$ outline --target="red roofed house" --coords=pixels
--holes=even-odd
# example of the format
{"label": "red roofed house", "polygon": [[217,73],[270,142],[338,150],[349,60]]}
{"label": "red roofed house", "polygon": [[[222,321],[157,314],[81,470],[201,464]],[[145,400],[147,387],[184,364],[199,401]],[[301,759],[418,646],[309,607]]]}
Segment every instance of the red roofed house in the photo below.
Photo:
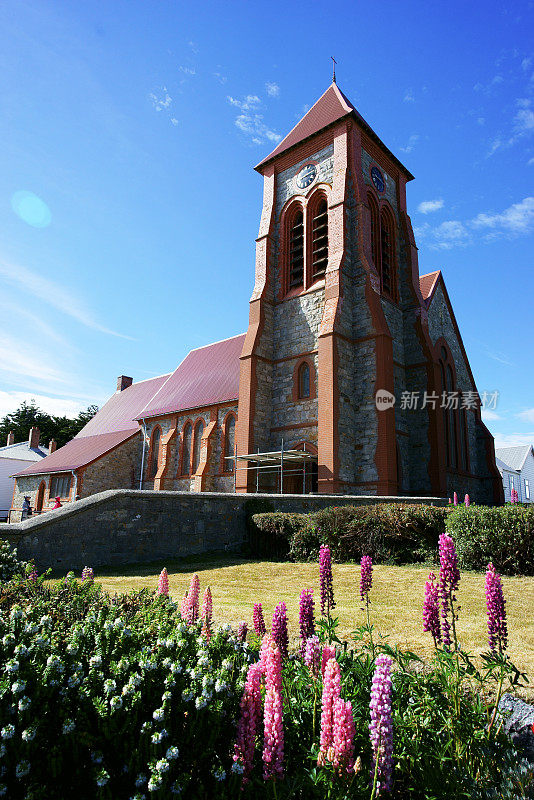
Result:
{"label": "red roofed house", "polygon": [[21,505],[23,494],[31,494],[37,509],[58,492],[65,500],[110,488],[134,487],[198,491],[266,491],[443,496],[468,493],[476,502],[502,502],[502,483],[495,462],[493,438],[481,420],[477,390],[441,272],[419,275],[417,249],[406,205],[406,183],[414,178],[375,134],[334,82],[272,153],[255,168],[264,178],[264,196],[257,247],[255,279],[247,333],[191,351],[173,373],[136,384],[121,376],[117,392],[71,443],[17,475],[14,506]]}

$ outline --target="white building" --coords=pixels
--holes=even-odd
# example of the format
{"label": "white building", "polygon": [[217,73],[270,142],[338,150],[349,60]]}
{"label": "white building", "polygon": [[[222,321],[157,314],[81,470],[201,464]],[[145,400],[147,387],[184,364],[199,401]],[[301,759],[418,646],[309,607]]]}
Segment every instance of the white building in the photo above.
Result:
{"label": "white building", "polygon": [[40,461],[52,451],[55,450],[55,440],[50,441],[50,447],[43,447],[39,445],[40,433],[38,427],[31,427],[28,441],[21,443],[15,443],[13,433],[8,434],[7,445],[0,448],[0,521],[7,519],[9,510],[12,502],[15,480],[12,476],[34,462]]}
{"label": "white building", "polygon": [[532,445],[522,445],[513,447],[495,448],[496,463],[502,477],[505,497],[505,502],[510,502],[512,489],[517,490],[519,503],[534,503],[534,449]]}

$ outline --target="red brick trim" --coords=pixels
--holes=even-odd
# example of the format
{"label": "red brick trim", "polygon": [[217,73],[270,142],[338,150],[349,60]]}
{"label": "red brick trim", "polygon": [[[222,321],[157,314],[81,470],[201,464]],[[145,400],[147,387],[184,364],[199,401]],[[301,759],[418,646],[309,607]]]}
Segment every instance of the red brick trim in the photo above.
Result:
{"label": "red brick trim", "polygon": [[[295,365],[293,372],[293,377],[292,400],[296,402],[315,399],[317,395],[316,390],[316,384],[315,365],[312,359],[305,357],[301,357]],[[309,383],[310,391],[308,397],[300,397],[300,371],[303,364],[307,364],[309,368]]]}
{"label": "red brick trim", "polygon": [[[145,479],[148,481],[155,480],[160,462],[161,456],[161,445],[163,432],[161,426],[158,422],[152,429],[150,435],[149,451],[148,452],[146,464],[146,475]],[[151,471],[153,459],[153,454],[154,440],[155,434],[159,429],[159,445],[158,460],[156,465],[156,469],[153,475],[151,475]]]}
{"label": "red brick trim", "polygon": [[165,479],[168,472],[169,464],[169,460],[171,442],[175,438],[177,430],[177,417],[174,417],[171,428],[170,429],[165,436],[160,439],[160,464],[154,480],[154,490],[163,490]]}
{"label": "red brick trim", "polygon": [[[292,198],[288,205],[283,211],[280,220],[280,231],[279,262],[280,287],[278,297],[279,300],[287,296],[294,296],[300,293],[306,286],[306,213],[304,203],[300,198]],[[302,286],[295,287],[290,290],[289,283],[289,266],[290,230],[294,220],[298,213],[302,214],[303,226],[303,279]]]}
{"label": "red brick trim", "polygon": [[273,427],[270,428],[270,432],[279,432],[289,430],[295,430],[305,428],[314,427],[318,425],[318,420],[311,420],[313,421],[302,423],[296,423],[292,425]]}
{"label": "red brick trim", "polygon": [[[193,432],[191,452],[191,474],[196,475],[200,470],[202,459],[202,443],[207,426],[203,417],[197,417],[193,426]],[[200,440],[200,445],[199,462],[197,465],[196,469],[194,468],[195,452],[198,436],[198,431],[202,425],[202,434]]]}
{"label": "red brick trim", "polygon": [[237,428],[237,414],[233,411],[229,411],[224,418],[221,429],[222,433],[221,440],[220,476],[231,476],[234,474],[234,470],[227,469],[227,464],[225,459],[226,455],[227,439],[227,428],[230,418],[234,418],[235,422],[234,435],[234,453],[232,454],[235,459],[235,440]]}
{"label": "red brick trim", "polygon": [[[188,417],[183,423],[180,438],[179,455],[177,469],[177,478],[189,478],[191,475],[191,468],[193,448],[193,432],[194,428],[192,418]],[[189,464],[185,465],[183,464],[184,454],[185,432],[187,424],[191,425],[190,453],[189,456]],[[183,466],[187,466],[187,471],[186,473]]]}

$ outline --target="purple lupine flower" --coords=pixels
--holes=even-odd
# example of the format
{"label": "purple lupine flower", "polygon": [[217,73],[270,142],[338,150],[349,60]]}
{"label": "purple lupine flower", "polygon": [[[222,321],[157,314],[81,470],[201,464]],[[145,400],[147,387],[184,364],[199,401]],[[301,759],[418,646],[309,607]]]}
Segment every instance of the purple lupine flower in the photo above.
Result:
{"label": "purple lupine flower", "polygon": [[299,622],[301,641],[301,655],[304,651],[307,639],[315,634],[313,590],[309,590],[302,590],[300,594],[299,611]]}
{"label": "purple lupine flower", "polygon": [[506,649],[508,637],[505,606],[505,602],[500,574],[496,573],[493,564],[489,563],[487,569],[485,585],[485,590],[488,620],[489,647],[492,652],[496,651],[498,645],[499,653]]}
{"label": "purple lupine flower", "polygon": [[92,583],[94,582],[94,572],[92,568],[87,566],[85,566],[82,572],[81,579],[82,581],[86,581]]}
{"label": "purple lupine flower", "polygon": [[369,556],[363,556],[361,560],[360,590],[360,595],[362,602],[369,602],[369,592],[372,586],[372,558]]}
{"label": "purple lupine flower", "polygon": [[29,582],[34,584],[36,583],[38,579],[38,575],[37,571],[34,565],[33,567],[27,578]]}
{"label": "purple lupine flower", "polygon": [[318,677],[321,664],[321,648],[319,640],[317,636],[313,635],[306,640],[304,654],[304,662],[309,669],[314,678]]}
{"label": "purple lupine flower", "polygon": [[333,588],[333,582],[331,560],[331,556],[329,547],[321,544],[319,557],[320,573],[321,605],[321,614],[325,615],[325,608],[328,615],[335,606]]}
{"label": "purple lupine flower", "polygon": [[377,776],[376,791],[377,796],[383,791],[390,791],[392,783],[393,757],[393,733],[391,704],[392,684],[390,670],[391,672],[392,659],[386,655],[379,655],[375,662],[375,670],[372,683],[370,705],[371,719],[369,728],[373,754],[372,760],[371,781],[374,781],[375,771]]}
{"label": "purple lupine flower", "polygon": [[272,620],[272,638],[279,649],[283,659],[288,657],[288,626],[286,610],[286,604],[282,601],[275,609]]}
{"label": "purple lupine flower", "polygon": [[253,612],[253,623],[255,632],[258,637],[262,639],[266,632],[266,628],[264,620],[262,605],[261,603],[254,603]]}
{"label": "purple lupine flower", "polygon": [[458,504],[458,497],[457,492],[454,492],[453,497],[453,501],[455,506],[459,505]]}
{"label": "purple lupine flower", "polygon": [[447,647],[451,646],[452,642],[450,634],[451,626],[448,618],[449,612],[454,617],[453,603],[456,599],[454,592],[458,589],[460,578],[457,555],[454,543],[451,537],[447,534],[442,534],[439,538],[439,557],[440,561],[439,588],[441,603],[442,629],[443,644]]}
{"label": "purple lupine flower", "polygon": [[440,609],[439,606],[439,588],[435,582],[437,577],[431,571],[425,584],[425,594],[423,608],[423,630],[432,634],[435,646],[441,641]]}
{"label": "purple lupine flower", "polygon": [[470,499],[469,494],[466,493],[465,495],[464,502],[466,507],[469,507],[470,505]]}
{"label": "purple lupine flower", "polygon": [[245,643],[248,631],[248,625],[246,621],[241,621],[238,626],[237,633],[237,637],[240,642]]}

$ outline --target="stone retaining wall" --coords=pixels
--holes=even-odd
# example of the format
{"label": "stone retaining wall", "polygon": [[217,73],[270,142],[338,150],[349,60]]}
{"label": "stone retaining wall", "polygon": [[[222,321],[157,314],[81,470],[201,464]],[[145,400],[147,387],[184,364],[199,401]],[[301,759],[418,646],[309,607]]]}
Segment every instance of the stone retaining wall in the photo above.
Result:
{"label": "stone retaining wall", "polygon": [[84,566],[116,565],[147,562],[164,558],[175,558],[212,551],[239,551],[247,539],[247,519],[250,514],[265,511],[310,512],[335,505],[364,505],[388,502],[399,503],[404,502],[443,506],[446,501],[440,498],[379,497],[318,495],[259,495],[133,490],[123,489],[103,492],[17,524],[0,524],[0,536],[16,546],[20,559],[34,559],[39,571],[49,567],[62,570],[78,569]]}

